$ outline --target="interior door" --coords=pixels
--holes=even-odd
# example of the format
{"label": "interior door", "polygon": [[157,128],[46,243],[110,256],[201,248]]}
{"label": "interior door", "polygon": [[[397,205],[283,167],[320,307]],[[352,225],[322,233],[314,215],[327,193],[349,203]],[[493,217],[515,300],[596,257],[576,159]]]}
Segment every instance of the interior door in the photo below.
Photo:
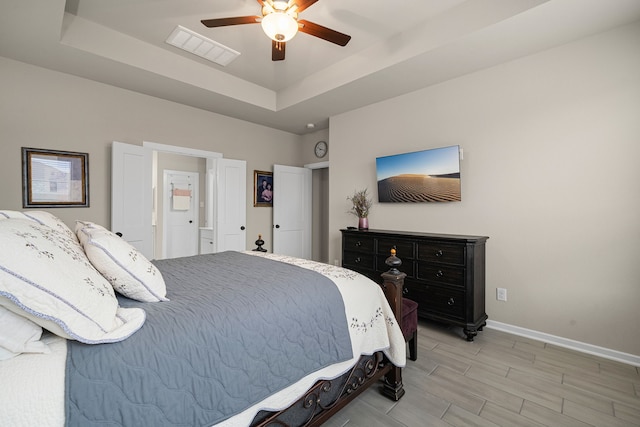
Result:
{"label": "interior door", "polygon": [[306,259],[311,259],[312,253],[311,237],[312,209],[312,173],[311,169],[279,165],[274,165],[273,186],[273,219],[274,223],[273,242],[273,252],[279,254],[293,256]]}
{"label": "interior door", "polygon": [[149,259],[153,258],[152,198],[152,151],[144,147],[114,141],[112,145],[112,189],[111,212],[111,231],[121,233],[123,238]]}
{"label": "interior door", "polygon": [[163,170],[163,238],[162,242],[163,258],[173,258],[190,256],[199,254],[198,242],[199,220],[199,174],[194,172]]}
{"label": "interior door", "polygon": [[216,216],[215,220],[216,226],[216,251],[234,250],[241,251],[246,250],[246,162],[241,160],[225,159],[221,158],[216,160],[216,201],[215,206]]}

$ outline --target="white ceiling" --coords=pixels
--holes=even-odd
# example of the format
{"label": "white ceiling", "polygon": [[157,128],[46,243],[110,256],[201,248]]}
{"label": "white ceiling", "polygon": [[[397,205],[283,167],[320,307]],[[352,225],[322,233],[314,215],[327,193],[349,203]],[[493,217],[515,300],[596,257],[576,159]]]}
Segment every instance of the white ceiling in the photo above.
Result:
{"label": "white ceiling", "polygon": [[[257,24],[206,29],[200,19],[260,15],[260,6],[256,0],[52,0],[1,0],[0,5],[0,55],[18,60],[298,134],[309,132],[305,124],[314,123],[317,129],[326,127],[330,116],[412,91],[640,19],[640,0],[320,0],[301,13],[299,17],[353,36],[350,43],[344,48],[300,32],[287,44],[286,61],[272,62],[270,41]],[[240,56],[225,68],[166,44],[165,40],[178,24],[240,52]]]}

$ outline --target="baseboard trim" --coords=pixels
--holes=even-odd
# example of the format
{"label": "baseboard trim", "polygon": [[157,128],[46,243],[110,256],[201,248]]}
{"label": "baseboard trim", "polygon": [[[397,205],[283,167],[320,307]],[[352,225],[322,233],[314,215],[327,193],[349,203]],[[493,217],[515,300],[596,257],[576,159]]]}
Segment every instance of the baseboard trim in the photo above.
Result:
{"label": "baseboard trim", "polygon": [[640,367],[640,356],[622,352],[577,341],[541,332],[487,319],[487,328],[498,330],[520,336],[570,349],[597,356],[607,359]]}

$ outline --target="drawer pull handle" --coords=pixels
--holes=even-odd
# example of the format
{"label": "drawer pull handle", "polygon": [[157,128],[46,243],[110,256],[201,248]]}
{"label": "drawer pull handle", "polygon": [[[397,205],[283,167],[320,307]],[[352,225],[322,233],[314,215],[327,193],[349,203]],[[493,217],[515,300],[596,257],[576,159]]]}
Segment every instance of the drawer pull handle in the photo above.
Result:
{"label": "drawer pull handle", "polygon": [[449,298],[447,302],[448,305],[451,306],[455,304],[455,302],[454,298]]}
{"label": "drawer pull handle", "polygon": [[438,257],[442,257],[443,255],[443,251],[441,250],[439,250],[435,252],[435,256]]}
{"label": "drawer pull handle", "polygon": [[357,241],[355,245],[357,247],[363,246],[362,245],[361,241]]}
{"label": "drawer pull handle", "polygon": [[358,256],[355,260],[355,263],[359,263],[361,262],[361,258],[359,257]]}
{"label": "drawer pull handle", "polygon": [[438,279],[439,278],[443,277],[444,274],[443,271],[440,270],[439,269],[435,275]]}
{"label": "drawer pull handle", "polygon": [[404,287],[402,291],[403,295],[407,295],[409,292],[408,288]]}

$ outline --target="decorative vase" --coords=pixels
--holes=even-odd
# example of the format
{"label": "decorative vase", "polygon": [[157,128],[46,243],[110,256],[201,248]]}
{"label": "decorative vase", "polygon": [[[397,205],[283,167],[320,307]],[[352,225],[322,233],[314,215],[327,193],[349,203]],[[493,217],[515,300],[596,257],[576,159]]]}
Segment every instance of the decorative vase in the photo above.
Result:
{"label": "decorative vase", "polygon": [[368,230],[368,218],[364,217],[360,217],[359,220],[358,225],[358,229],[363,230]]}

